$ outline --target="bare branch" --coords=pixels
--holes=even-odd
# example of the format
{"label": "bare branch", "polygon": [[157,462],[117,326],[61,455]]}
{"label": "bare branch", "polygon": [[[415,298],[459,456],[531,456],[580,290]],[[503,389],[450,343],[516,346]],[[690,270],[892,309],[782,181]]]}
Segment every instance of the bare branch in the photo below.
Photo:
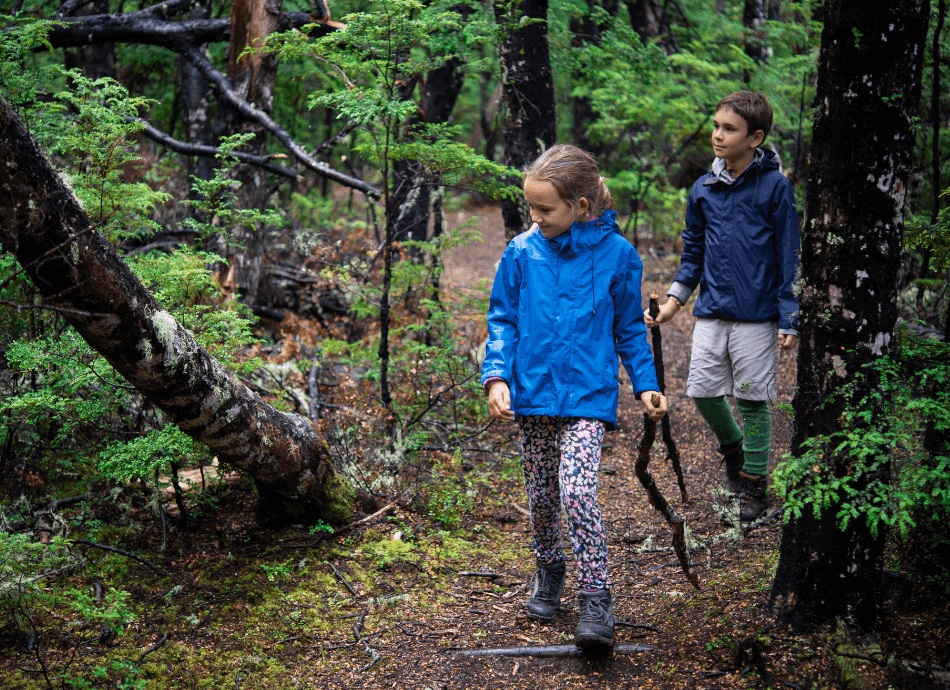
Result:
{"label": "bare branch", "polygon": [[[144,125],[143,133],[151,139],[180,154],[194,156],[214,157],[223,153],[221,149],[213,146],[187,143],[176,139],[154,127],[142,118],[135,118]],[[270,163],[267,157],[237,151],[233,151],[228,154],[245,163],[264,169],[270,172],[299,181],[302,177],[292,170]]]}
{"label": "bare branch", "polygon": [[188,61],[192,63],[217,90],[219,94],[243,115],[258,122],[274,135],[304,166],[316,173],[347,186],[363,192],[371,198],[379,198],[381,194],[380,190],[362,180],[347,175],[331,168],[326,164],[314,159],[281,127],[268,115],[250,104],[233,91],[226,76],[215,68],[204,54],[196,48],[190,48],[182,54]]}

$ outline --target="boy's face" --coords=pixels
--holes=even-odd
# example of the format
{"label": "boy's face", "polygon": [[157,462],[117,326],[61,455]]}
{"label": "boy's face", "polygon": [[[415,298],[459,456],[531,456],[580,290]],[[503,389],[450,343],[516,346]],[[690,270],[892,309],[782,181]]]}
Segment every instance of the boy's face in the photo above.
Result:
{"label": "boy's face", "polygon": [[730,169],[734,168],[745,169],[754,157],[754,152],[764,139],[764,133],[761,129],[750,133],[748,124],[742,116],[730,109],[723,108],[716,111],[713,122],[713,130],[711,140],[714,152],[717,157],[724,159]]}
{"label": "boy's face", "polygon": [[581,214],[587,211],[589,204],[587,200],[582,198],[577,209],[560,197],[558,191],[550,181],[529,177],[524,180],[523,190],[525,199],[528,205],[532,222],[537,224],[543,236],[547,238],[553,238],[568,231]]}

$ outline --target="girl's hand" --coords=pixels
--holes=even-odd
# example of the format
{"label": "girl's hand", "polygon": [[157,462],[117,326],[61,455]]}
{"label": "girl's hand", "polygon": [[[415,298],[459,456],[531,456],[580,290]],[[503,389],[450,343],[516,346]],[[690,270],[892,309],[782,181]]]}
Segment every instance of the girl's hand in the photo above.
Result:
{"label": "girl's hand", "polygon": [[646,413],[652,421],[656,422],[663,418],[667,411],[667,398],[658,392],[654,391],[646,391],[641,393],[640,397],[646,409]]}
{"label": "girl's hand", "polygon": [[512,421],[516,418],[510,407],[510,390],[508,384],[503,381],[495,381],[489,386],[488,395],[489,412],[493,418],[506,421]]}
{"label": "girl's hand", "polygon": [[645,323],[648,328],[670,321],[681,308],[679,303],[675,300],[668,297],[666,301],[659,307],[658,313],[655,319],[651,317],[648,313],[645,313],[644,318]]}

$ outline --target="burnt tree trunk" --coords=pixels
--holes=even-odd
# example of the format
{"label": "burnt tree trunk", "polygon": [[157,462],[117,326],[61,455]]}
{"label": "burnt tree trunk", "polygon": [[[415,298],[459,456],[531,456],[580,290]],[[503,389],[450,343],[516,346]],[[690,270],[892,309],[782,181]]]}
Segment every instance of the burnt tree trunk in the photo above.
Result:
{"label": "burnt tree trunk", "polygon": [[[503,139],[505,165],[521,170],[555,142],[555,100],[547,34],[548,0],[524,0],[509,7],[505,2],[495,2],[496,21],[502,26],[503,39],[501,44],[502,78],[506,113]],[[506,235],[510,239],[526,229],[530,223],[527,207],[523,200],[515,201],[503,200],[501,206]],[[507,179],[507,184],[518,185],[517,179]],[[525,24],[521,22],[522,17],[534,20]]]}
{"label": "burnt tree trunk", "polygon": [[[859,379],[863,366],[887,354],[894,338],[906,187],[909,176],[929,10],[927,0],[876,1],[834,0],[826,4],[818,72],[815,119],[802,246],[800,345],[798,360],[794,446],[796,452],[804,440],[840,431],[841,394],[847,385],[858,387],[850,401],[869,407],[873,405],[874,375]],[[860,517],[841,530],[832,504],[816,520],[810,507],[784,527],[778,568],[771,597],[780,604],[779,619],[806,629],[841,617],[867,631],[876,624],[880,603],[884,534],[874,538]],[[854,470],[852,457],[829,452],[824,458],[834,476],[846,476]],[[887,481],[886,475],[867,479]]]}
{"label": "burnt tree trunk", "polygon": [[[186,60],[180,59],[181,96],[182,104],[182,116],[187,142],[191,144],[210,145],[214,144],[213,137],[211,115],[211,86],[198,69]],[[214,166],[214,159],[207,156],[186,157],[188,179],[210,180],[213,176]],[[210,4],[203,4],[188,14],[189,19],[206,20],[210,18]],[[199,50],[205,51],[207,46],[200,46]],[[189,191],[190,199],[193,193]]]}
{"label": "burnt tree trunk", "polygon": [[[768,13],[767,0],[744,0],[743,23],[746,29],[745,52],[759,65],[768,63],[769,54],[764,27]],[[746,74],[747,82],[752,74]]]}
{"label": "burnt tree trunk", "polygon": [[667,55],[675,53],[677,49],[664,8],[657,0],[626,0],[626,4],[629,13],[631,26],[637,33],[644,45],[656,39],[659,45]]}
{"label": "burnt tree trunk", "polygon": [[266,524],[282,524],[291,521],[344,520],[350,512],[354,489],[335,472],[328,445],[306,418],[276,411],[220,365],[156,301],[94,227],[69,189],[62,183],[21,122],[7,105],[0,101],[0,240],[42,294],[45,308],[57,310],[67,322],[151,403],[163,411],[185,433],[208,446],[221,462],[243,471],[255,481],[259,496],[259,519]]}

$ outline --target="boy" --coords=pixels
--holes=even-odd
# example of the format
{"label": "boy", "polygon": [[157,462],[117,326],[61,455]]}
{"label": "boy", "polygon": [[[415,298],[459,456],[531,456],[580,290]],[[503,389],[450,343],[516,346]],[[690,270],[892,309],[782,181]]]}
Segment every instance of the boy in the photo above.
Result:
{"label": "boy", "polygon": [[[771,424],[768,401],[774,397],[774,379],[777,368],[777,346],[788,350],[797,346],[797,285],[800,247],[799,230],[792,186],[781,172],[775,152],[760,147],[772,125],[772,109],[764,94],[742,90],[720,100],[715,113],[711,140],[715,157],[711,171],[696,181],[689,194],[680,267],[655,320],[646,315],[647,327],[670,320],[681,309],[697,286],[701,287],[692,313],[696,316],[687,389],[703,418],[716,436],[726,469],[725,489],[740,496],[740,521],[751,522],[767,511],[766,495]],[[726,398],[733,395],[742,418],[745,434],[739,429]]]}

